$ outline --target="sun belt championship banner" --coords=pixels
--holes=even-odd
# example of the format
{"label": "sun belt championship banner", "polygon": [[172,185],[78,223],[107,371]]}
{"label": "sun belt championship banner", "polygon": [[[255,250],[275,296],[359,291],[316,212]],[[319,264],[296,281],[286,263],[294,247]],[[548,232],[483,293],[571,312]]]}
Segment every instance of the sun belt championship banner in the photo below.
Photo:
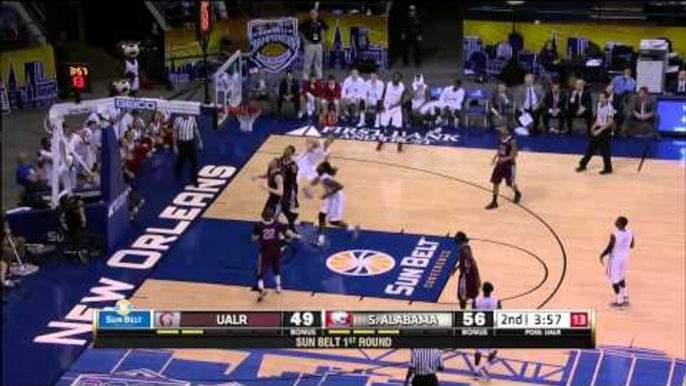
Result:
{"label": "sun belt championship banner", "polygon": [[300,45],[300,39],[298,33],[298,18],[289,17],[287,18],[263,19],[251,20],[248,24],[248,35],[253,61],[270,73],[278,73],[286,69],[296,57],[298,53]]}

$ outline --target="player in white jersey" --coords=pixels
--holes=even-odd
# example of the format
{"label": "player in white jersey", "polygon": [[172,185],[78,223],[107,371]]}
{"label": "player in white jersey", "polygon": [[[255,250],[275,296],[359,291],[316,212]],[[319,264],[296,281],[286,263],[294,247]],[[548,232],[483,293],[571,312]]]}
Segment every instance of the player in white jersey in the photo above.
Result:
{"label": "player in white jersey", "polygon": [[423,106],[427,103],[428,87],[425,82],[422,74],[416,74],[412,83],[411,102],[411,112],[413,116],[417,116],[421,115],[421,110]]}
{"label": "player in white jersey", "polygon": [[[318,177],[317,168],[322,162],[328,160],[334,140],[334,136],[329,136],[323,140],[311,138],[307,140],[306,148],[304,152],[299,155],[296,160],[298,167],[298,179],[305,178],[308,182],[308,184],[313,182]],[[307,195],[310,193],[306,191],[305,194]],[[306,186],[303,190],[307,190]]]}
{"label": "player in white jersey", "polygon": [[359,76],[359,72],[357,69],[353,69],[348,77],[344,80],[342,88],[342,107],[343,115],[347,117],[359,117],[357,126],[360,127],[364,126],[365,121],[364,110],[365,110],[364,106],[366,94],[366,83],[364,79]]}
{"label": "player in white jersey", "polygon": [[345,229],[353,233],[353,239],[356,239],[359,232],[359,226],[351,226],[343,221],[344,203],[344,198],[343,185],[334,179],[338,169],[334,167],[326,160],[317,167],[318,178],[313,181],[313,186],[321,182],[324,189],[324,193],[322,197],[322,204],[318,218],[319,225],[318,234],[316,245],[320,247],[324,245],[325,239],[324,232],[327,222],[333,226]]}
{"label": "player in white jersey", "polygon": [[451,118],[454,122],[454,126],[458,128],[462,112],[462,107],[465,97],[465,92],[460,79],[455,79],[454,84],[443,89],[439,99],[441,103],[443,112],[443,118],[449,125]]}
{"label": "player in white jersey", "polygon": [[[485,282],[482,287],[482,294],[475,299],[472,306],[473,310],[482,311],[493,311],[497,309],[501,309],[502,305],[500,300],[492,295],[494,287],[490,282]],[[474,375],[476,377],[483,376],[488,378],[488,369],[494,361],[497,354],[497,350],[491,349],[477,349],[475,356],[475,361],[476,369]],[[482,365],[481,360],[484,355],[487,357],[486,363]]]}
{"label": "player in white jersey", "polygon": [[605,256],[610,255],[606,267],[606,272],[616,295],[616,301],[611,304],[616,307],[628,306],[629,302],[626,287],[626,270],[630,249],[634,249],[634,237],[632,231],[627,228],[628,224],[628,219],[621,215],[615,222],[616,230],[611,236],[607,247],[600,256],[601,265]]}
{"label": "player in white jersey", "polygon": [[[381,117],[381,125],[386,129],[390,126],[401,132],[399,134],[404,137],[403,124],[403,119],[402,106],[405,95],[405,87],[402,81],[402,76],[399,72],[395,72],[391,81],[387,83],[384,93],[383,102],[383,111]],[[377,145],[377,150],[381,150],[385,141],[385,137],[389,136],[388,129]],[[402,140],[397,140],[398,152],[402,152]]]}
{"label": "player in white jersey", "polygon": [[375,116],[375,121],[374,128],[380,128],[380,120],[382,108],[382,101],[385,88],[384,82],[378,78],[378,76],[374,71],[370,75],[370,79],[366,83],[366,101],[365,105],[367,112],[372,112]]}

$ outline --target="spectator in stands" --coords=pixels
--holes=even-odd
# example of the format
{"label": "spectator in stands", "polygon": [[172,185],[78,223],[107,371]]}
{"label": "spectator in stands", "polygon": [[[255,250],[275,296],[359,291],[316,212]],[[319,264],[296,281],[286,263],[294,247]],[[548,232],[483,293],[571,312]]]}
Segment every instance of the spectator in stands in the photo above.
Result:
{"label": "spectator in stands", "polygon": [[160,111],[154,111],[152,118],[148,124],[146,132],[146,135],[152,139],[155,147],[161,147],[165,145],[165,138],[163,130],[164,122],[165,118],[163,113]]}
{"label": "spectator in stands", "polygon": [[415,5],[409,5],[406,19],[403,21],[401,34],[403,63],[407,66],[409,63],[409,52],[411,48],[414,52],[414,62],[417,67],[421,66],[422,60],[421,44],[423,39],[422,32],[422,22]]}
{"label": "spectator in stands", "polygon": [[297,80],[294,76],[292,70],[288,70],[284,79],[280,83],[278,91],[277,108],[277,114],[283,114],[284,105],[289,103],[293,105],[295,113],[300,113],[300,86]]}
{"label": "spectator in stands", "polygon": [[122,160],[126,160],[127,157],[134,152],[135,147],[136,143],[135,138],[135,131],[132,129],[128,129],[123,136],[120,141],[120,153]]}
{"label": "spectator in stands", "polygon": [[508,116],[512,110],[512,103],[507,94],[507,86],[503,83],[499,83],[495,92],[491,95],[489,116],[492,127],[497,128],[506,125],[508,120]]}
{"label": "spectator in stands", "polygon": [[329,29],[328,25],[324,21],[319,19],[318,11],[315,9],[310,10],[310,18],[298,24],[298,30],[304,46],[304,63],[303,74],[309,74],[314,66],[314,72],[318,78],[322,78],[323,46],[324,39],[323,32]]}
{"label": "spectator in stands", "polygon": [[145,121],[140,114],[140,110],[133,110],[132,113],[133,120],[130,127],[132,129],[135,131],[135,141],[141,141],[145,133],[146,126]]}
{"label": "spectator in stands", "polygon": [[174,144],[174,130],[173,123],[165,112],[161,111],[158,111],[158,118],[155,118],[160,120],[161,130],[161,134],[164,148],[168,148]]}
{"label": "spectator in stands", "polygon": [[515,99],[515,103],[517,107],[516,113],[516,118],[518,119],[525,114],[527,114],[533,119],[533,126],[531,129],[531,135],[537,135],[541,111],[541,107],[543,103],[543,92],[542,87],[534,82],[534,75],[530,73],[525,75],[523,87],[521,87]]}
{"label": "spectator in stands", "polygon": [[675,95],[682,96],[686,96],[686,69],[681,69],[678,73],[677,79],[673,82],[672,82],[668,88],[669,92]]}
{"label": "spectator in stands", "polygon": [[588,134],[590,133],[593,122],[592,99],[589,91],[585,90],[585,80],[578,78],[575,81],[574,89],[571,94],[568,105],[567,126],[567,135],[572,134],[573,119],[577,118],[583,118],[585,122]]}
{"label": "spectator in stands", "polygon": [[630,67],[626,67],[621,75],[615,76],[612,81],[612,88],[614,93],[614,97],[619,99],[622,105],[626,105],[627,102],[630,95],[636,91],[636,82],[634,78],[632,78],[632,70]]}
{"label": "spectator in stands", "polygon": [[138,115],[138,110],[133,110],[129,111],[125,111],[121,117],[121,118],[117,124],[115,118],[115,134],[118,140],[121,140],[125,134],[133,124],[134,120]]}
{"label": "spectator in stands", "polygon": [[[551,90],[546,93],[543,103],[543,118],[544,130],[555,133],[561,131],[565,122],[567,102],[567,96],[561,89],[560,81],[554,81],[551,86]],[[550,127],[551,118],[557,120],[557,127]]]}
{"label": "spectator in stands", "polygon": [[[631,110],[627,123],[627,129],[633,130],[638,128],[640,130],[641,128],[636,126],[648,126],[648,130],[656,136],[658,136],[656,130],[657,122],[656,107],[655,102],[650,99],[649,93],[647,87],[644,86],[640,88],[638,97],[635,101]],[[628,133],[624,132],[622,133],[625,135]]]}
{"label": "spectator in stands", "polygon": [[23,188],[26,193],[33,193],[49,189],[48,188],[47,181],[40,178],[37,168],[31,164],[28,154],[24,151],[21,151],[18,155],[17,161],[18,163],[16,170],[16,182]]}
{"label": "spectator in stands", "polygon": [[319,122],[322,127],[327,127],[336,126],[338,123],[338,113],[336,108],[334,104],[329,104],[325,107],[323,107],[321,116],[320,117],[320,122]]}
{"label": "spectator in stands", "polygon": [[336,79],[334,75],[329,75],[326,84],[321,92],[321,97],[322,109],[326,111],[329,107],[333,104],[337,117],[340,111],[340,102],[342,91],[341,85]]}
{"label": "spectator in stands", "polygon": [[301,109],[298,114],[299,119],[306,115],[309,118],[316,116],[319,104],[319,93],[322,87],[320,78],[312,77],[304,73],[301,89],[301,98],[300,103]]}
{"label": "spectator in stands", "polygon": [[464,89],[462,86],[462,81],[458,78],[456,78],[453,85],[446,87],[443,89],[439,99],[442,109],[442,121],[450,124],[451,118],[455,127],[460,127],[460,122],[462,114],[462,110],[466,94]]}
{"label": "spectator in stands", "polygon": [[344,119],[348,120],[351,116],[358,121],[357,126],[360,127],[364,126],[365,117],[363,113],[364,109],[364,103],[366,92],[366,82],[359,74],[358,69],[352,69],[349,76],[344,80],[342,88],[342,114]]}
{"label": "spectator in stands", "polygon": [[258,69],[256,75],[251,78],[251,83],[249,87],[249,91],[250,99],[271,104],[272,99],[271,98],[272,94],[271,90],[271,86],[266,73],[263,69]]}

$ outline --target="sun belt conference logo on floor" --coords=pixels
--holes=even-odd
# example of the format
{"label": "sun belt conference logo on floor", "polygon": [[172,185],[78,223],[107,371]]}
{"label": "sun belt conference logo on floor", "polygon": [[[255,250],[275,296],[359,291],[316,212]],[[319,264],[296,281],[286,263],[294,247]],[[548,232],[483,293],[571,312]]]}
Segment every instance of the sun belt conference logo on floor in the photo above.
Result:
{"label": "sun belt conference logo on floor", "polygon": [[339,251],[328,256],[324,262],[328,270],[338,274],[347,290],[371,296],[384,296],[396,298],[430,301],[436,301],[449,275],[450,268],[455,264],[456,257],[450,239],[401,234],[392,236],[393,240],[380,239],[378,243],[382,243],[387,247],[380,247],[387,253],[372,249],[356,249]]}
{"label": "sun belt conference logo on floor", "polygon": [[248,25],[248,36],[252,52],[252,59],[261,67],[272,73],[277,73],[286,69],[297,55],[300,45],[300,38],[298,34],[298,22],[297,18],[288,18],[262,19],[251,20]]}

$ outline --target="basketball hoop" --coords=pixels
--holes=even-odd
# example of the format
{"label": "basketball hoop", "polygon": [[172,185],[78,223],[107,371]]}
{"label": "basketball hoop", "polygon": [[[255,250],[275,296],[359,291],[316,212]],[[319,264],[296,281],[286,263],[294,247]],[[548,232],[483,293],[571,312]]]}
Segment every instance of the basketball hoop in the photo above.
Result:
{"label": "basketball hoop", "polygon": [[230,116],[235,116],[239,122],[240,126],[240,130],[244,132],[252,132],[254,122],[259,116],[261,112],[258,106],[254,104],[247,105],[239,106],[235,107],[227,106],[227,114]]}

